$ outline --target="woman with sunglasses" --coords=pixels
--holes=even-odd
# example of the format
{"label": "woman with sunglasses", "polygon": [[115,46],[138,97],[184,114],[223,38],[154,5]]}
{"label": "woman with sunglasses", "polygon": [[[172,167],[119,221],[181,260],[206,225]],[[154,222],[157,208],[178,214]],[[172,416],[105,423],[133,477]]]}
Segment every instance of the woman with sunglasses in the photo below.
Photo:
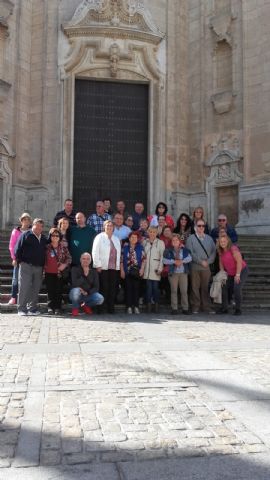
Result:
{"label": "woman with sunglasses", "polygon": [[44,268],[45,272],[45,281],[47,289],[48,299],[48,314],[60,314],[61,312],[62,295],[63,287],[63,280],[62,273],[71,263],[71,257],[67,247],[62,243],[60,231],[55,226],[49,230],[48,244],[46,249],[45,266]]}

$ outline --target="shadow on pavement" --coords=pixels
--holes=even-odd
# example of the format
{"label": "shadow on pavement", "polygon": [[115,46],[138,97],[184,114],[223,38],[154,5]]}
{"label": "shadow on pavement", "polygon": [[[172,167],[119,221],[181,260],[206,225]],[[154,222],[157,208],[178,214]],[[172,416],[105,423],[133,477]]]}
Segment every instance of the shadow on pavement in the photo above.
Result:
{"label": "shadow on pavement", "polygon": [[[14,461],[10,468],[0,468],[0,480],[71,480],[78,478],[82,480],[207,480],[268,480],[270,476],[270,464],[269,451],[264,454],[248,454],[220,455],[216,453],[206,455],[201,449],[191,448],[174,448],[136,450],[131,448],[125,448],[125,442],[117,445],[117,449],[113,449],[111,443],[91,441],[91,435],[87,441],[78,439],[61,437],[61,434],[51,434],[43,432],[47,441],[64,449],[66,453],[61,456],[56,448],[47,450],[47,457],[44,453],[44,448],[40,454],[39,435],[36,431],[29,429],[24,426],[23,430],[24,444],[17,447]],[[12,426],[6,424],[1,426],[1,438],[3,439],[6,432],[12,432]],[[0,448],[1,461],[6,456],[7,444],[1,441]],[[32,446],[34,437],[36,444]],[[68,447],[70,443],[70,454]]]}

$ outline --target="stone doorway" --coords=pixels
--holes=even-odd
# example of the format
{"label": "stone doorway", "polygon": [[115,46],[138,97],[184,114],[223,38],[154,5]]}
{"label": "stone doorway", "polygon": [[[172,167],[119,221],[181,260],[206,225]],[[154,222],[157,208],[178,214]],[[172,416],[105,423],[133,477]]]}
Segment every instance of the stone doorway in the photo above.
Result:
{"label": "stone doorway", "polygon": [[217,214],[222,213],[226,214],[228,219],[228,223],[234,226],[238,223],[238,185],[231,185],[229,186],[217,187]]}
{"label": "stone doorway", "polygon": [[73,198],[77,210],[81,210],[87,214],[94,211],[96,201],[107,196],[111,197],[113,206],[119,198],[126,201],[128,210],[133,209],[133,205],[136,200],[142,200],[147,206],[148,176],[148,85],[144,83],[131,83],[104,81],[84,79],[76,79],[75,86],[74,153],[73,186]]}

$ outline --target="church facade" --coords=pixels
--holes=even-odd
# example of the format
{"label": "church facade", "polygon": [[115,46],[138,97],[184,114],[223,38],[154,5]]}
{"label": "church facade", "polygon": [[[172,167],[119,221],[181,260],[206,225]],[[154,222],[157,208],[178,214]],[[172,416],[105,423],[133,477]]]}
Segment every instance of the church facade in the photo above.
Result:
{"label": "church facade", "polygon": [[65,198],[72,197],[79,208],[89,214],[94,207],[94,199],[102,197],[143,199],[151,213],[159,200],[168,203],[170,213],[177,217],[182,211],[191,214],[196,205],[204,206],[209,224],[214,225],[218,212],[227,213],[230,221],[237,225],[238,233],[270,233],[270,63],[269,42],[270,2],[247,0],[0,0],[0,228],[5,228],[16,222],[21,212],[27,210],[34,216],[41,216],[49,226],[55,212],[61,208]]}

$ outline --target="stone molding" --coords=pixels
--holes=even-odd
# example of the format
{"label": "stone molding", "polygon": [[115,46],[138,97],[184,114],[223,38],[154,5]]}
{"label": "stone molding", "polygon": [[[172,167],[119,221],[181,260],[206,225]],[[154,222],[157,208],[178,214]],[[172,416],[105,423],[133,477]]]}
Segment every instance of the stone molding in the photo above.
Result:
{"label": "stone molding", "polygon": [[1,213],[0,214],[0,228],[4,228],[7,223],[9,219],[8,217],[10,210],[10,195],[12,184],[12,171],[10,167],[8,162],[10,158],[14,158],[15,155],[10,146],[6,138],[0,138],[0,179],[2,183],[2,188],[0,202]]}

